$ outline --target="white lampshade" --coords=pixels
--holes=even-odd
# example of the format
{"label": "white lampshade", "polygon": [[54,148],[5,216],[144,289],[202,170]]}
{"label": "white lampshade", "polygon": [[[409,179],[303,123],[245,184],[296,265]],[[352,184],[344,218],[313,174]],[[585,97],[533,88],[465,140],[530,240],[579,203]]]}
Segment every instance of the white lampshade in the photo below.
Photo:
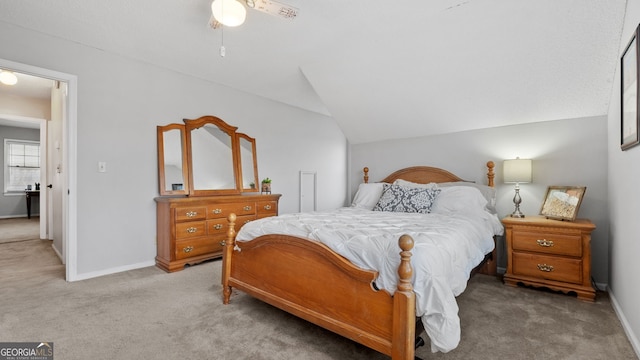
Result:
{"label": "white lampshade", "polygon": [[13,72],[4,70],[0,70],[0,81],[2,84],[9,85],[15,85],[17,82],[17,78],[15,74]]}
{"label": "white lampshade", "polygon": [[235,0],[214,0],[211,5],[213,15],[216,20],[225,26],[234,27],[243,24],[246,18],[246,10],[244,6],[239,2]]}
{"label": "white lampshade", "polygon": [[503,174],[505,183],[530,183],[532,180],[532,160],[528,159],[521,159],[517,158],[512,160],[505,160],[503,166]]}

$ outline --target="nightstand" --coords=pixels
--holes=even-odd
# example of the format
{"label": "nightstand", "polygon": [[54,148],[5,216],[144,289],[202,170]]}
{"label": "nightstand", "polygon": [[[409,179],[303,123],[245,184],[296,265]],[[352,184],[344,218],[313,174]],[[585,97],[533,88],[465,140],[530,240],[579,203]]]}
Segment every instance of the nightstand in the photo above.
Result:
{"label": "nightstand", "polygon": [[532,216],[523,218],[515,218],[507,217],[502,220],[505,230],[505,235],[507,250],[507,269],[503,279],[506,285],[515,286],[519,283],[536,287],[546,287],[553,290],[565,292],[575,292],[580,300],[593,302],[595,298],[595,291],[591,284],[591,255],[590,248],[591,232],[595,229],[595,225],[587,219],[577,219],[573,222],[548,219],[540,216]]}

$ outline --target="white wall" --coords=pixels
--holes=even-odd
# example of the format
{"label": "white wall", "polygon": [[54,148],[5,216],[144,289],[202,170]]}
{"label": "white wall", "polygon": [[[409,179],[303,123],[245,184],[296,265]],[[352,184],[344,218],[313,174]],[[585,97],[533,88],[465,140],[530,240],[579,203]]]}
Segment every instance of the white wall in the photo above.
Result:
{"label": "white wall", "polygon": [[[614,82],[608,117],[608,161],[609,185],[608,194],[610,206],[610,252],[611,256],[610,269],[610,293],[614,301],[614,305],[636,352],[640,356],[640,292],[640,262],[637,258],[640,254],[640,189],[638,181],[640,177],[640,145],[624,151],[620,150],[620,121],[621,115],[620,98],[620,69],[618,65]],[[640,21],[640,0],[628,0],[627,8],[620,46],[619,57],[623,51]]]}
{"label": "white wall", "polygon": [[[0,22],[0,58],[74,75],[78,77],[77,149],[78,185],[76,190],[77,198],[78,278],[96,276],[124,269],[152,264],[156,253],[155,240],[156,222],[154,197],[158,196],[156,126],[208,115],[218,116],[248,135],[256,138],[260,178],[269,177],[273,179],[272,192],[283,194],[280,205],[280,213],[298,211],[298,171],[303,170],[317,171],[319,183],[319,209],[341,206],[345,199],[347,145],[343,134],[331,118],[257,97],[222,86],[134,60]],[[97,165],[99,161],[107,162],[107,173],[98,173]]]}
{"label": "white wall", "polygon": [[13,95],[4,93],[0,98],[0,113],[7,115],[14,115],[32,118],[45,119],[50,119],[51,115],[50,111],[51,107],[51,103],[49,99],[39,99],[22,96]]}
{"label": "white wall", "polygon": [[[521,209],[525,215],[538,215],[548,185],[582,185],[588,187],[577,217],[590,218],[598,226],[592,235],[592,275],[603,289],[608,280],[608,240],[609,224],[607,204],[606,116],[544,122],[454,133],[445,135],[353,145],[351,151],[350,191],[354,193],[362,179],[362,168],[366,166],[370,169],[370,182],[379,181],[391,172],[408,166],[425,165],[443,168],[465,179],[486,185],[487,161],[495,161],[495,183],[498,191],[497,208],[500,217],[510,214],[514,208],[513,201],[514,185],[502,183],[502,160],[518,157],[533,159],[533,183],[521,185],[522,204]],[[507,266],[501,241],[498,263],[502,269]]]}

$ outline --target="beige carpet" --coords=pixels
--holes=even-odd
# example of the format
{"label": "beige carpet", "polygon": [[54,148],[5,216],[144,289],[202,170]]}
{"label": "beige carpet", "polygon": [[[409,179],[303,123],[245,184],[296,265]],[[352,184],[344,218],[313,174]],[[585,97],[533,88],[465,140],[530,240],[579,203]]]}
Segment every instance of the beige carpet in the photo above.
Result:
{"label": "beige carpet", "polygon": [[[235,292],[229,305],[221,305],[220,261],[207,262],[170,275],[152,267],[71,283],[64,282],[64,270],[48,241],[35,240],[0,245],[0,341],[54,341],[55,359],[320,359],[388,359],[382,355],[283,312],[239,292]],[[637,359],[605,293],[599,293],[596,304],[579,302],[574,297],[531,289],[506,287],[496,278],[477,274],[470,282],[467,291],[458,298],[462,327],[462,342],[458,348],[446,354],[431,354],[427,347],[419,348],[418,355],[426,359]]]}
{"label": "beige carpet", "polygon": [[32,216],[31,219],[23,218],[16,218],[0,219],[0,244],[4,243],[24,241],[27,240],[39,239],[39,217]]}

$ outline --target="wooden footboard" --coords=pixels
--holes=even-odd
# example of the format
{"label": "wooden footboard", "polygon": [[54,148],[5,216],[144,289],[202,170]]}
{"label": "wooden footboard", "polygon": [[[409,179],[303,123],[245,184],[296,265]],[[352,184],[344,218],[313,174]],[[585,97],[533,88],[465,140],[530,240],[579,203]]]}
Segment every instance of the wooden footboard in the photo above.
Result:
{"label": "wooden footboard", "polygon": [[378,272],[360,269],[321,243],[286,235],[265,235],[248,242],[243,242],[236,248],[234,225],[236,218],[235,214],[230,214],[228,239],[224,245],[222,283],[223,287],[224,305],[229,303],[232,288],[236,288],[272,305],[389,356],[394,360],[413,360],[415,341],[415,295],[411,284],[412,270],[410,262],[413,239],[406,234],[399,239],[401,262],[398,271],[400,281],[393,297],[385,291],[375,290],[373,284]]}

